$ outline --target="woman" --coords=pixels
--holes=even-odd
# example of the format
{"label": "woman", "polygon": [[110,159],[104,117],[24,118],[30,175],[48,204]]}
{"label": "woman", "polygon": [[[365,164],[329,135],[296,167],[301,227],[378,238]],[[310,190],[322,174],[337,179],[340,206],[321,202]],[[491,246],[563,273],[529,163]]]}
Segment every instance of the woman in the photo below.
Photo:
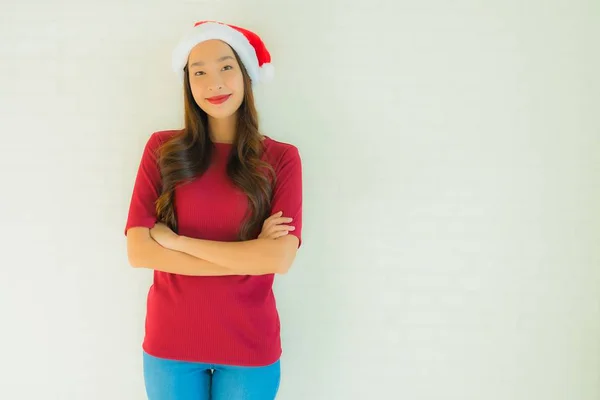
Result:
{"label": "woman", "polygon": [[134,186],[126,228],[128,258],[133,267],[154,269],[154,280],[148,294],[143,355],[146,390],[149,400],[224,399],[274,399],[280,383],[280,324],[272,289],[274,275],[288,272],[301,242],[302,212],[302,176],[300,155],[296,147],[260,134],[252,87],[269,76],[270,56],[260,38],[250,31],[223,23],[202,21],[197,24],[173,51],[173,67],[184,85],[185,127],[181,130],[155,132],[146,143]]}

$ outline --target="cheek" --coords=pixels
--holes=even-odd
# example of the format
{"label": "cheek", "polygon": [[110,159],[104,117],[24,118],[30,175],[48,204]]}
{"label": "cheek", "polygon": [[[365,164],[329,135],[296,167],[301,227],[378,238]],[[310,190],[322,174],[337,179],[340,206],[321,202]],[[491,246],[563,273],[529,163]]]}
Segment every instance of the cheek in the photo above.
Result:
{"label": "cheek", "polygon": [[244,98],[244,92],[245,88],[244,87],[243,77],[240,73],[239,77],[234,77],[236,78],[232,80],[230,88],[234,90],[236,94],[237,103],[238,107],[240,105]]}
{"label": "cheek", "polygon": [[196,101],[197,103],[201,103],[202,99],[204,98],[203,94],[203,90],[201,89],[199,85],[194,85],[192,82],[190,85],[192,95]]}
{"label": "cheek", "polygon": [[228,78],[227,86],[231,89],[237,92],[241,92],[243,96],[244,87],[243,76],[240,71],[239,73],[233,74],[229,77]]}

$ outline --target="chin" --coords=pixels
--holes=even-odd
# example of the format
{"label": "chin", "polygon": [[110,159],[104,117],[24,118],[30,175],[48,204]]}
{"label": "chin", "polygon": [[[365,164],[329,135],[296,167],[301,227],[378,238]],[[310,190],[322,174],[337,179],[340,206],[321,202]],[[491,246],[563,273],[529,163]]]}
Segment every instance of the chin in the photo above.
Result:
{"label": "chin", "polygon": [[214,108],[210,108],[206,107],[208,108],[203,108],[207,115],[213,118],[218,119],[223,119],[228,118],[235,114],[236,110],[232,109],[225,110],[219,109],[215,110]]}
{"label": "chin", "polygon": [[237,102],[230,104],[223,104],[222,106],[218,106],[208,103],[204,103],[202,107],[201,107],[205,113],[214,118],[221,119],[230,117],[235,114],[240,107],[241,104],[237,104]]}

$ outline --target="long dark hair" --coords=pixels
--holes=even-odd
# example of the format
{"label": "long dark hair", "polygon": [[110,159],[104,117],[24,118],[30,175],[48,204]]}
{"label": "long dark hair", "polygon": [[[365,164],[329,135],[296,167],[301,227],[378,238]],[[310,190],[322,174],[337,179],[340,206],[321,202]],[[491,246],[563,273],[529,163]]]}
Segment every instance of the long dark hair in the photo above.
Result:
{"label": "long dark hair", "polygon": [[[237,113],[237,131],[231,154],[227,166],[227,174],[236,186],[246,193],[249,201],[249,206],[244,223],[238,233],[238,240],[246,240],[254,238],[260,233],[263,221],[269,216],[272,191],[275,177],[272,166],[260,159],[263,151],[262,137],[258,128],[258,115],[255,106],[250,77],[236,52],[233,52],[242,71],[244,86],[244,99]],[[156,203],[156,211],[159,220],[177,232],[177,220],[173,203],[175,187],[188,182],[204,173],[210,164],[213,147],[208,130],[208,116],[197,104],[193,97],[188,77],[188,69],[186,64],[185,70],[184,88],[185,128],[163,144],[159,150],[158,161],[162,179],[162,192]]]}

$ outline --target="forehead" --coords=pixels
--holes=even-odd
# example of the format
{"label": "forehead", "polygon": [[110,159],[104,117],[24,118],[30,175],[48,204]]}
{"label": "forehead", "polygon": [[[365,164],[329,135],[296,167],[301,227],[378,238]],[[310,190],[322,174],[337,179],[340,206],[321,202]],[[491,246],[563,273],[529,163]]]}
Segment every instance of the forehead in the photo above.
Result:
{"label": "forehead", "polygon": [[228,44],[220,40],[215,39],[213,40],[209,40],[198,44],[193,47],[189,53],[188,62],[192,63],[197,62],[213,62],[223,57],[228,56],[234,57],[234,52]]}

